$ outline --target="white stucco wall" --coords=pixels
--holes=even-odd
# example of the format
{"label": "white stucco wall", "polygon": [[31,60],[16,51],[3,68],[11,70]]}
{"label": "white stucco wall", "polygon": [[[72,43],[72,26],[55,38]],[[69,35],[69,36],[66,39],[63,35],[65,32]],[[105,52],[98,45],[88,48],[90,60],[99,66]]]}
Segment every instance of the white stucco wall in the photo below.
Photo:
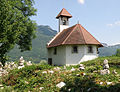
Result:
{"label": "white stucco wall", "polygon": [[84,45],[79,45],[78,48],[78,53],[72,53],[72,47],[74,46],[68,45],[66,47],[66,62],[67,66],[69,64],[78,64],[81,60],[84,54]]}
{"label": "white stucco wall", "polygon": [[[63,31],[65,29],[69,28],[69,19],[66,18],[68,17],[61,17],[63,18],[59,17],[59,32]],[[63,21],[65,20],[66,21],[66,25],[63,25]]]}
{"label": "white stucco wall", "polygon": [[85,52],[83,53],[85,53],[83,57],[80,62],[82,62],[95,59],[96,58],[98,58],[97,50],[97,46],[93,45],[92,44],[93,49],[93,53],[88,53],[88,45],[85,45]]}
{"label": "white stucco wall", "polygon": [[60,32],[64,30],[65,29],[69,28],[69,26],[67,25],[60,25],[60,30],[59,28]]}
{"label": "white stucco wall", "polygon": [[66,45],[66,63],[67,65],[71,64],[69,65],[74,64],[72,65],[77,64],[78,64],[82,62],[94,59],[98,57],[97,50],[97,46],[93,45],[92,44],[93,49],[93,53],[88,53],[88,45],[77,45],[78,47],[78,53],[71,53],[72,47],[72,45],[68,45],[67,47]]}
{"label": "white stucco wall", "polygon": [[64,46],[61,46],[57,47],[57,53],[58,54],[54,55],[54,48],[52,48],[48,49],[48,58],[52,58],[52,61],[53,65],[65,65],[66,63],[66,47]]}
{"label": "white stucco wall", "polygon": [[94,59],[98,57],[97,50],[97,46],[93,45],[92,44],[93,49],[93,53],[88,53],[88,45],[77,45],[78,47],[78,53],[72,53],[72,51],[73,45],[66,45],[64,46],[58,46],[57,49],[57,55],[54,55],[54,48],[52,48],[48,49],[48,58],[52,58],[52,61],[53,65],[73,65],[78,64],[82,62]]}

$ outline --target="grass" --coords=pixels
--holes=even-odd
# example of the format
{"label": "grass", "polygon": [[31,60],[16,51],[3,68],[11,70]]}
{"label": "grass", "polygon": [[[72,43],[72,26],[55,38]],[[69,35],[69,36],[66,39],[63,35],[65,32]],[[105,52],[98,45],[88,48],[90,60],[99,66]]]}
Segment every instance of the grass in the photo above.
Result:
{"label": "grass", "polygon": [[[111,57],[101,57],[97,59],[85,62],[82,63],[85,65],[85,70],[83,71],[78,70],[79,66],[80,65],[72,66],[67,66],[65,70],[63,66],[59,67],[61,69],[59,70],[53,69],[58,66],[54,66],[44,65],[39,64],[35,64],[31,66],[28,66],[19,70],[17,69],[10,71],[9,75],[2,77],[0,82],[4,87],[4,89],[0,89],[1,92],[10,92],[14,90],[14,92],[29,92],[27,91],[36,92],[40,92],[40,86],[44,88],[41,91],[42,92],[119,92],[120,86],[120,57],[113,56]],[[111,74],[107,75],[100,75],[99,72],[102,68],[103,63],[104,59],[108,59],[110,67],[110,70]],[[60,89],[61,88],[56,87],[57,84],[61,82],[65,82],[66,84],[65,86]],[[113,70],[115,70],[119,73],[117,75],[113,74],[112,73]],[[74,71],[70,71],[73,67],[77,70]],[[112,84],[108,85],[107,86],[107,82],[112,82]],[[50,73],[50,71],[52,71],[55,73]],[[42,73],[46,71],[48,73]],[[84,72],[87,75],[83,75]]]}

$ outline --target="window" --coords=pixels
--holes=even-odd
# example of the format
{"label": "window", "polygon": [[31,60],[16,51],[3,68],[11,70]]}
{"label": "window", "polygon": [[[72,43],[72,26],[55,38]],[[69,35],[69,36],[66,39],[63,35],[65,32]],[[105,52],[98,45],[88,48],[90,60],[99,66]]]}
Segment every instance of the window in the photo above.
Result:
{"label": "window", "polygon": [[63,20],[63,25],[66,25],[66,20]]}
{"label": "window", "polygon": [[57,48],[54,48],[54,55],[58,54],[57,53]]}
{"label": "window", "polygon": [[78,47],[77,46],[73,46],[72,51],[72,53],[78,53]]}
{"label": "window", "polygon": [[93,47],[92,46],[88,46],[88,53],[93,53]]}

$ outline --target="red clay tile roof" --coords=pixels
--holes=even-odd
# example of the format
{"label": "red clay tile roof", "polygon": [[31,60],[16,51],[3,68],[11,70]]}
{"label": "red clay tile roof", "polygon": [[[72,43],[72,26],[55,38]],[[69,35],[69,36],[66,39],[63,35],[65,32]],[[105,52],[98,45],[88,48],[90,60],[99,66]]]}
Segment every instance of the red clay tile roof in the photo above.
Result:
{"label": "red clay tile roof", "polygon": [[99,47],[103,47],[103,45],[92,36],[86,29],[79,24],[77,24],[67,29],[65,29],[56,36],[53,41],[52,41],[48,44],[47,48],[54,47],[62,45],[98,45]]}
{"label": "red clay tile roof", "polygon": [[71,18],[72,16],[64,7],[59,14],[58,14],[56,18],[59,18],[61,16],[65,16]]}

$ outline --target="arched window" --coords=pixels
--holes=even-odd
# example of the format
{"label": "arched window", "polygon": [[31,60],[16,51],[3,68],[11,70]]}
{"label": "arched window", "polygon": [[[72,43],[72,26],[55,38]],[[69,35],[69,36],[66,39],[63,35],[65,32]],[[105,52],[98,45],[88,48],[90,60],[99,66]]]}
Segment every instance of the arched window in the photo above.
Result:
{"label": "arched window", "polygon": [[66,25],[66,20],[63,20],[63,25]]}

